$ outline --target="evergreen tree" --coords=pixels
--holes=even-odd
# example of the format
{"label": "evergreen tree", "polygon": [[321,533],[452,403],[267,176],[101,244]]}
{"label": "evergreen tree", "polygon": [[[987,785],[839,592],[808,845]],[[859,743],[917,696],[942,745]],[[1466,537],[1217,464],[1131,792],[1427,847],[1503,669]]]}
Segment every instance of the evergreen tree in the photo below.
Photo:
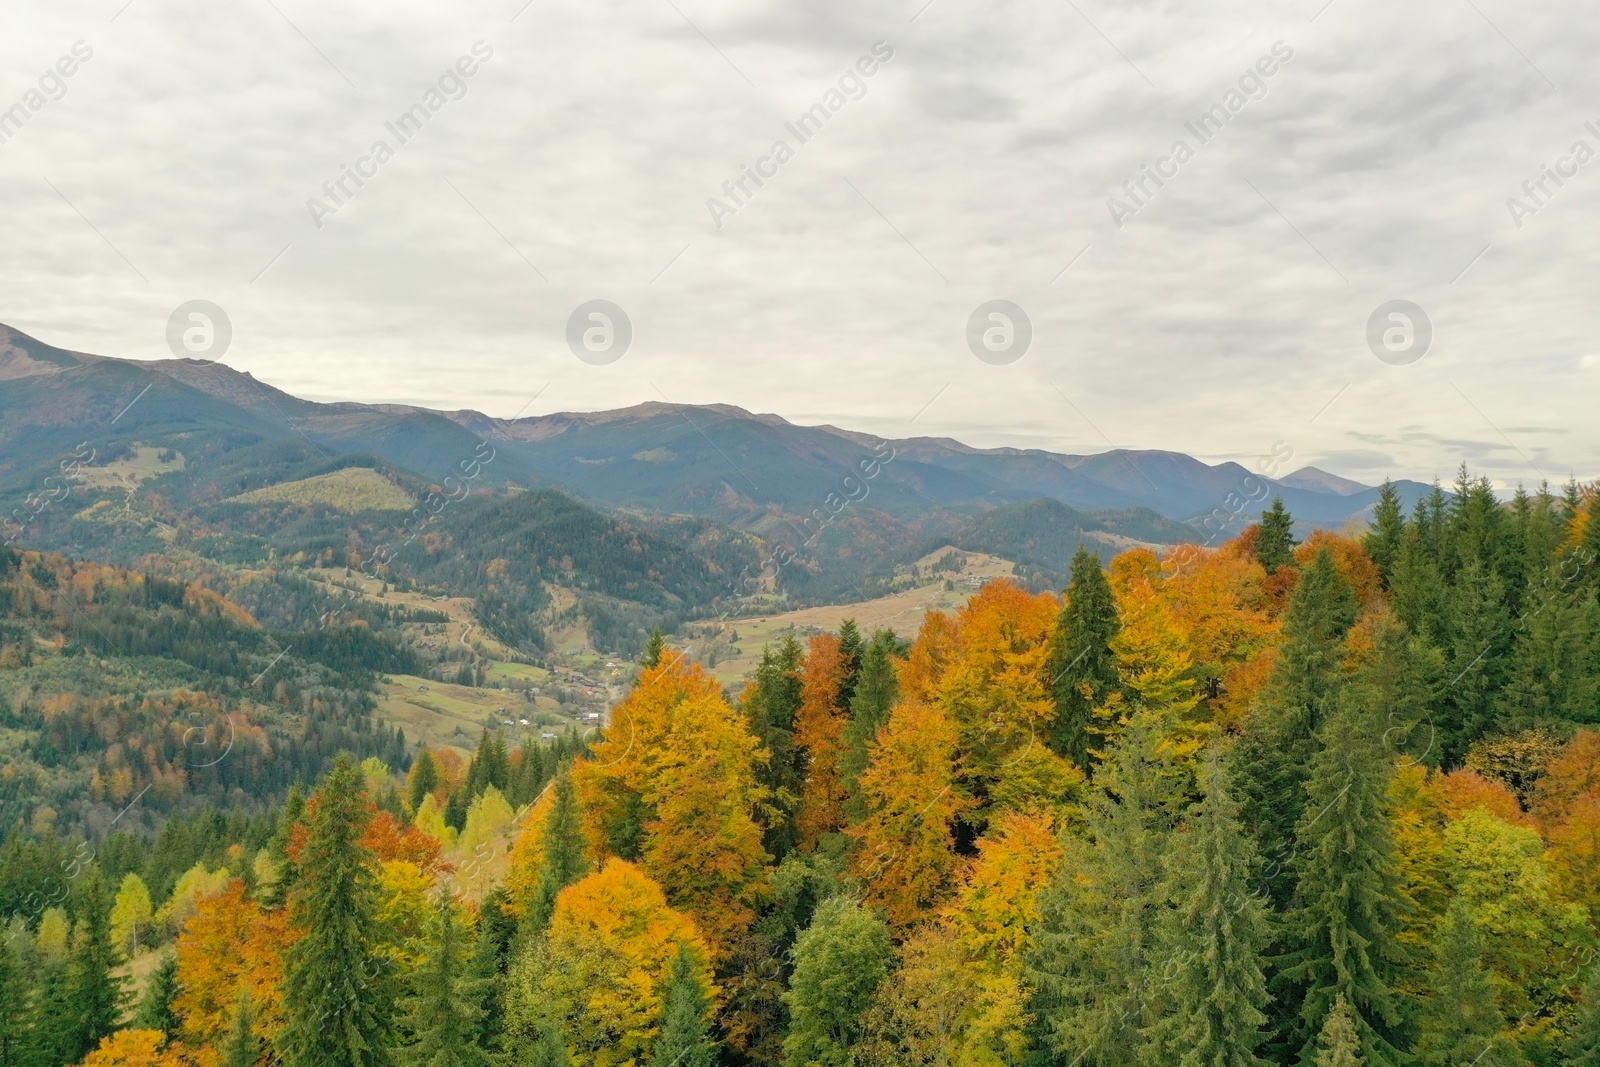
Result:
{"label": "evergreen tree", "polygon": [[479,745],[470,764],[463,791],[467,806],[491,786],[504,793],[508,786],[510,776],[509,757],[499,731],[485,729],[481,735]]}
{"label": "evergreen tree", "polygon": [[835,896],[819,905],[810,926],[798,936],[793,952],[794,966],[787,998],[792,1024],[784,1045],[785,1063],[794,1067],[848,1067],[852,1063],[851,1050],[863,1032],[862,1018],[873,1003],[880,986],[893,969],[894,951],[887,926],[872,911],[848,897]]}
{"label": "evergreen tree", "polygon": [[83,1056],[81,1041],[83,1029],[76,1014],[70,987],[70,976],[67,961],[46,959],[41,966],[34,997],[29,1009],[27,1026],[29,1054],[25,1062],[31,1067],[61,1067],[75,1062]]}
{"label": "evergreen tree", "polygon": [[509,896],[503,887],[496,887],[481,901],[479,922],[468,967],[468,980],[464,987],[466,995],[474,1001],[476,1009],[476,1037],[479,1048],[491,1050],[498,1046],[504,1014],[503,995],[503,977],[507,969],[518,926],[516,919],[503,908]]}
{"label": "evergreen tree", "polygon": [[1115,655],[1110,645],[1121,629],[1114,596],[1097,556],[1081,544],[1072,559],[1069,584],[1064,593],[1066,602],[1055,626],[1049,664],[1051,691],[1056,710],[1048,741],[1052,750],[1088,771],[1095,708],[1105,703],[1120,684]]}
{"label": "evergreen tree", "polygon": [[1315,1067],[1365,1067],[1365,1061],[1361,1054],[1361,1043],[1347,1002],[1342,994],[1336,998],[1334,1006],[1318,1036]]}
{"label": "evergreen tree", "polygon": [[536,1039],[522,1051],[522,1059],[508,1059],[506,1063],[521,1067],[571,1067],[572,1061],[565,1044],[559,1025],[551,1020],[539,1025]]}
{"label": "evergreen tree", "polygon": [[848,618],[842,621],[838,633],[840,641],[840,651],[845,667],[839,688],[837,700],[840,707],[849,709],[853,701],[865,643],[862,635],[854,619]]}
{"label": "evergreen tree", "polygon": [[28,1006],[31,989],[21,956],[6,931],[0,929],[0,1067],[24,1067],[29,1050],[28,1035]]}
{"label": "evergreen tree", "polygon": [[1396,936],[1401,907],[1387,793],[1393,767],[1383,741],[1382,696],[1371,684],[1345,690],[1323,731],[1323,748],[1313,759],[1304,812],[1297,830],[1293,865],[1298,875],[1291,908],[1284,920],[1287,948],[1278,977],[1282,1001],[1299,1005],[1297,1025],[1287,1039],[1307,1059],[1337,999],[1342,996],[1349,1006],[1364,1058],[1371,1067],[1391,1067],[1402,1060],[1395,1046],[1401,1017],[1392,984],[1401,958]]}
{"label": "evergreen tree", "polygon": [[658,667],[666,648],[666,643],[661,627],[654,627],[649,633],[644,650],[639,661],[640,666],[646,669]]}
{"label": "evergreen tree", "polygon": [[1343,639],[1356,617],[1355,593],[1335,569],[1330,551],[1324,546],[1302,571],[1284,617],[1283,636],[1275,666],[1239,746],[1236,783],[1243,805],[1244,822],[1254,829],[1271,896],[1280,905],[1288,899],[1293,880],[1286,861],[1292,850],[1296,825],[1305,806],[1304,788],[1309,764],[1318,747],[1318,733],[1342,678]]}
{"label": "evergreen tree", "polygon": [[288,847],[292,830],[304,817],[305,803],[303,790],[298,780],[289,789],[284,805],[278,814],[275,831],[266,849],[274,874],[273,884],[264,892],[264,903],[270,908],[280,908],[286,905],[298,873],[294,862],[289,856]]}
{"label": "evergreen tree", "polygon": [[260,1039],[256,1032],[255,1012],[248,991],[241,989],[235,1009],[229,1035],[223,1051],[223,1067],[254,1067],[260,1055]]}
{"label": "evergreen tree", "polygon": [[1435,932],[1435,960],[1429,975],[1429,990],[1421,1008],[1421,1036],[1415,1053],[1418,1067],[1454,1067],[1465,1064],[1479,1064],[1483,1067],[1521,1067],[1525,1062],[1513,1044],[1502,1035],[1504,1022],[1489,976],[1482,963],[1483,946],[1469,907],[1461,898],[1455,899]]}
{"label": "evergreen tree", "polygon": [[1159,1063],[1191,1067],[1256,1067],[1263,1062],[1254,1053],[1264,1038],[1262,1008],[1268,1001],[1261,956],[1269,938],[1269,914],[1250,883],[1256,860],[1253,844],[1238,823],[1238,806],[1229,793],[1222,761],[1214,756],[1201,772],[1203,800],[1190,809],[1186,832],[1177,836],[1169,865],[1164,895],[1175,902],[1161,931],[1164,1015],[1151,1029],[1150,1037]]}
{"label": "evergreen tree", "polygon": [[1576,1018],[1563,1048],[1567,1063],[1572,1067],[1600,1067],[1600,964],[1592,969],[1583,985]]}
{"label": "evergreen tree", "polygon": [[112,973],[121,961],[111,940],[109,918],[110,906],[98,866],[92,866],[81,891],[71,951],[67,964],[66,991],[76,1024],[71,1060],[75,1061],[94,1049],[102,1038],[116,1030],[124,1004],[124,979]]}
{"label": "evergreen tree", "polygon": [[792,630],[775,649],[764,647],[761,660],[743,696],[743,712],[753,734],[770,755],[766,765],[757,767],[757,781],[771,793],[771,811],[764,836],[765,849],[779,861],[797,845],[799,836],[794,822],[803,786],[803,754],[794,741],[795,717],[801,705],[800,669],[805,654]]}
{"label": "evergreen tree", "polygon": [[1293,517],[1284,507],[1281,497],[1275,497],[1270,509],[1262,513],[1254,545],[1256,557],[1268,574],[1274,574],[1279,568],[1294,563],[1293,550],[1298,541],[1292,536]]}
{"label": "evergreen tree", "polygon": [[468,966],[456,904],[448,894],[441,894],[430,923],[428,956],[411,980],[412,994],[403,1001],[402,1029],[409,1037],[408,1043],[397,1051],[395,1059],[404,1067],[488,1067],[489,1058],[477,1041],[479,1003],[469,983]]}
{"label": "evergreen tree", "polygon": [[179,1023],[171,1005],[177,995],[177,960],[175,952],[167,951],[162,956],[148,982],[134,1018],[134,1023],[137,1028],[163,1031],[169,1039],[175,1036]]}
{"label": "evergreen tree", "polygon": [[845,810],[853,823],[865,815],[865,804],[859,793],[859,777],[868,767],[869,745],[889,717],[889,710],[898,699],[899,691],[894,665],[903,657],[903,647],[891,629],[880,629],[873,634],[860,656],[850,708],[850,718],[844,729],[844,750],[840,758],[841,779],[849,796]]}
{"label": "evergreen tree", "polygon": [[540,882],[526,920],[529,931],[544,931],[553,913],[556,896],[563,889],[582,878],[588,871],[587,844],[583,836],[576,792],[569,772],[564,771],[556,778],[553,801],[544,829]]}
{"label": "evergreen tree", "polygon": [[1379,498],[1374,508],[1372,527],[1362,539],[1364,546],[1378,568],[1385,588],[1389,588],[1403,545],[1405,530],[1405,519],[1399,494],[1387,477],[1380,489]]}
{"label": "evergreen tree", "polygon": [[1474,556],[1459,572],[1455,586],[1449,591],[1450,616],[1443,627],[1450,636],[1446,710],[1439,723],[1439,758],[1449,765],[1458,765],[1474,742],[1495,732],[1499,722],[1498,692],[1503,688],[1511,641],[1511,625],[1505,609],[1504,586],[1499,576]]}
{"label": "evergreen tree", "polygon": [[1175,728],[1169,714],[1147,709],[1136,712],[1107,751],[1084,811],[1085,843],[1068,843],[1075,862],[1063,864],[1039,894],[1035,946],[1025,965],[1037,995],[1034,1010],[1047,1029],[1046,1042],[1058,1057],[1096,1067],[1132,1067],[1150,1053],[1144,1034],[1157,1017],[1157,992],[1150,980],[1159,959],[1158,927],[1169,904],[1165,867],[1175,825],[1186,806],[1191,774],[1171,743]]}
{"label": "evergreen tree", "polygon": [[686,946],[680,946],[670,965],[662,993],[663,1010],[660,1036],[654,1046],[653,1067],[716,1067],[716,1043],[710,1038],[711,1008],[709,996],[697,973],[694,960]]}
{"label": "evergreen tree", "polygon": [[407,788],[407,799],[411,811],[415,812],[420,806],[424,797],[433,792],[439,785],[439,779],[437,763],[430,750],[424,748],[415,761],[408,777]]}
{"label": "evergreen tree", "polygon": [[308,834],[302,851],[298,883],[290,905],[290,922],[303,935],[284,952],[283,1006],[285,1021],[279,1040],[285,1067],[382,1067],[390,1062],[393,1000],[390,966],[377,916],[378,894],[375,857],[359,841],[368,817],[361,772],[342,752],[314,799],[316,809],[308,814]]}

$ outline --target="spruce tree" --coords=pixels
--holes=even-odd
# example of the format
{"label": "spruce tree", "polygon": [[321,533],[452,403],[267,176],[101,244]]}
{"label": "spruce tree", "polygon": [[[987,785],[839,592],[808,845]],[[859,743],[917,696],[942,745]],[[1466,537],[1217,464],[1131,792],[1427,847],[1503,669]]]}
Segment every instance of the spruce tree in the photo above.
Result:
{"label": "spruce tree", "polygon": [[28,1007],[31,987],[20,955],[6,931],[0,929],[0,1067],[24,1067],[29,1050],[28,1035]]}
{"label": "spruce tree", "polygon": [[521,1061],[506,1061],[516,1063],[518,1067],[571,1067],[572,1061],[568,1051],[559,1024],[548,1020],[539,1027],[535,1040],[525,1048]]}
{"label": "spruce tree", "polygon": [[1262,513],[1258,527],[1254,546],[1256,557],[1268,574],[1274,574],[1279,568],[1293,563],[1293,550],[1297,542],[1293,535],[1293,517],[1284,507],[1281,497],[1275,497],[1270,509]]}
{"label": "spruce tree", "polygon": [[1169,715],[1144,708],[1135,713],[1106,753],[1085,806],[1083,835],[1089,844],[1069,843],[1075,862],[1062,864],[1039,895],[1034,949],[1026,960],[1027,973],[1037,993],[1033,1010],[1047,1029],[1046,1042],[1055,1056],[1095,1067],[1122,1067],[1139,1063],[1150,1053],[1145,1033],[1157,1017],[1158,991],[1151,982],[1160,953],[1158,927],[1170,904],[1164,866],[1172,845],[1173,829],[1186,805],[1192,774],[1170,743],[1176,728]]}
{"label": "spruce tree", "polygon": [[169,950],[163,954],[149,980],[136,1012],[134,1022],[137,1028],[162,1031],[170,1039],[176,1034],[178,1023],[172,1004],[177,995],[177,960],[175,952]]}
{"label": "spruce tree", "polygon": [[1307,1059],[1339,996],[1347,1001],[1365,1060],[1373,1067],[1392,1067],[1402,1061],[1396,1044],[1401,1017],[1393,983],[1401,961],[1397,934],[1402,903],[1399,889],[1387,791],[1394,767],[1382,737],[1385,729],[1381,698],[1375,686],[1365,685],[1341,692],[1337,708],[1322,731],[1323,749],[1313,757],[1304,813],[1297,828],[1293,866],[1298,878],[1284,928],[1287,951],[1279,961],[1278,994],[1286,1004],[1299,1004],[1297,1023],[1286,1039]]}
{"label": "spruce tree", "polygon": [[1315,1067],[1365,1067],[1365,1061],[1361,1053],[1361,1043],[1347,1002],[1341,993],[1336,1000],[1318,1037],[1315,1058]]}
{"label": "spruce tree", "polygon": [[803,786],[803,754],[794,741],[795,717],[801,703],[800,667],[803,660],[802,648],[791,630],[775,650],[770,646],[763,649],[762,657],[744,697],[743,712],[753,734],[770,755],[766,765],[757,767],[757,779],[771,793],[771,812],[764,836],[765,849],[779,862],[799,843],[794,820]]}
{"label": "spruce tree", "polygon": [[1052,750],[1088,771],[1095,709],[1118,689],[1119,678],[1111,642],[1121,630],[1116,603],[1098,556],[1080,544],[1071,562],[1070,581],[1064,593],[1066,603],[1058,617],[1052,640],[1049,669],[1055,714],[1048,741]]}
{"label": "spruce tree", "polygon": [[644,649],[639,661],[640,666],[646,669],[658,667],[666,648],[666,642],[660,626],[652,628],[648,636]]}
{"label": "spruce tree", "polygon": [[31,1067],[61,1067],[82,1058],[81,1041],[82,1030],[71,995],[68,961],[47,959],[41,965],[34,995],[27,1014],[28,1056],[24,1062]]}
{"label": "spruce tree", "polygon": [[439,779],[437,763],[429,750],[425,747],[414,762],[408,778],[407,787],[407,800],[411,811],[415,812],[420,806],[424,797],[433,792],[439,785]]}
{"label": "spruce tree", "polygon": [[838,633],[840,641],[840,651],[844,666],[844,670],[840,683],[837,700],[840,707],[850,709],[853,700],[865,645],[865,641],[854,619],[848,618],[842,621]]}
{"label": "spruce tree", "polygon": [[260,1039],[256,1032],[255,1012],[248,991],[241,989],[234,1011],[229,1033],[223,1051],[223,1067],[254,1067],[260,1055]]}
{"label": "spruce tree", "polygon": [[263,903],[270,908],[280,908],[286,905],[297,876],[296,865],[289,855],[288,848],[293,827],[303,819],[305,807],[304,792],[298,780],[290,787],[283,807],[278,812],[275,831],[267,846],[267,852],[274,874],[274,882],[263,893]]}
{"label": "spruce tree", "polygon": [[1414,1056],[1419,1067],[1456,1067],[1465,1063],[1487,1067],[1521,1067],[1525,1062],[1515,1047],[1502,1033],[1504,1022],[1488,973],[1482,964],[1483,946],[1469,905],[1457,897],[1435,930],[1435,959],[1429,974],[1429,989],[1422,1005],[1420,1021],[1421,1034]]}
{"label": "spruce tree", "polygon": [[67,965],[66,988],[76,1025],[71,1059],[75,1061],[94,1049],[102,1039],[116,1029],[124,1006],[124,979],[112,973],[121,961],[111,939],[109,920],[110,905],[98,866],[93,865],[81,890],[71,949]]}
{"label": "spruce tree", "polygon": [[1596,965],[1589,973],[1583,984],[1576,1017],[1572,1025],[1563,1049],[1568,1064],[1572,1067],[1600,1067],[1600,965]]}
{"label": "spruce tree", "polygon": [[902,646],[892,630],[880,629],[874,633],[861,654],[850,709],[850,718],[844,728],[844,750],[840,758],[841,779],[847,793],[846,812],[853,823],[865,815],[865,801],[860,797],[859,778],[867,770],[869,746],[877,732],[888,721],[889,711],[900,695],[894,666],[903,656]]}
{"label": "spruce tree", "polygon": [[1405,519],[1399,494],[1390,480],[1386,477],[1375,506],[1371,528],[1362,539],[1364,546],[1378,568],[1385,589],[1389,587],[1403,545],[1405,530]]}
{"label": "spruce tree", "polygon": [[545,823],[539,886],[526,918],[527,927],[530,932],[539,932],[545,929],[553,912],[557,894],[583,877],[588,872],[587,843],[583,836],[576,792],[569,771],[563,771],[556,779],[552,806]]}
{"label": "spruce tree", "polygon": [[1498,575],[1474,556],[1459,572],[1455,586],[1450,590],[1447,630],[1450,635],[1446,710],[1439,720],[1439,751],[1436,760],[1442,759],[1447,766],[1459,765],[1472,743],[1497,731],[1500,710],[1495,697],[1503,687],[1510,654],[1511,625],[1505,609],[1504,584]]}
{"label": "spruce tree", "polygon": [[669,967],[661,997],[663,1006],[661,1033],[654,1047],[652,1067],[716,1067],[716,1045],[710,1036],[711,1002],[696,969],[694,959],[686,946],[680,946]]}
{"label": "spruce tree", "polygon": [[375,856],[359,841],[369,817],[361,772],[343,752],[315,797],[315,811],[308,813],[308,832],[301,856],[298,882],[290,904],[290,922],[302,935],[284,952],[283,1006],[285,1021],[279,1041],[285,1067],[382,1067],[391,1061],[393,988],[389,959],[382,946],[383,932],[377,917],[378,891]]}
{"label": "spruce tree", "polygon": [[1335,569],[1330,551],[1324,546],[1302,571],[1284,617],[1283,636],[1275,666],[1239,745],[1234,782],[1242,801],[1245,825],[1253,826],[1269,892],[1280,907],[1287,900],[1293,884],[1287,861],[1293,849],[1295,827],[1305,806],[1305,782],[1310,761],[1319,746],[1318,733],[1342,679],[1343,639],[1356,617],[1355,593]]}
{"label": "spruce tree", "polygon": [[1238,823],[1238,806],[1229,793],[1224,764],[1214,755],[1200,773],[1203,799],[1189,810],[1186,833],[1177,834],[1167,870],[1164,896],[1175,902],[1160,930],[1161,960],[1159,967],[1163,1017],[1151,1027],[1149,1036],[1158,1062],[1183,1067],[1255,1067],[1263,1063],[1255,1053],[1265,1036],[1262,1029],[1267,994],[1261,956],[1269,940],[1269,914],[1251,883],[1256,860],[1253,843]]}
{"label": "spruce tree", "polygon": [[429,924],[429,950],[426,958],[411,980],[411,994],[402,1003],[401,1029],[408,1037],[407,1043],[396,1051],[395,1060],[404,1067],[488,1067],[489,1057],[478,1043],[479,1002],[471,985],[464,939],[454,902],[448,894],[441,894]]}

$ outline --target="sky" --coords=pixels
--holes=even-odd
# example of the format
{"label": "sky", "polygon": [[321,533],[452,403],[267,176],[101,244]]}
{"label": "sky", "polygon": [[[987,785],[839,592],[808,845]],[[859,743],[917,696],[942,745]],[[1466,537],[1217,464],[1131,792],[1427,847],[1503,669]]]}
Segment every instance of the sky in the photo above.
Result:
{"label": "sky", "polygon": [[[1284,456],[1356,479],[1451,477],[1462,461],[1501,487],[1599,477],[1600,71],[1592,62],[1600,21],[1578,2],[1314,0],[979,2],[975,0],[473,0],[355,4],[336,0],[62,0],[46,5],[11,0],[0,9],[0,321],[60,347],[138,359],[207,355],[308,399],[416,404],[507,417],[665,402],[727,404],[881,434],[1085,453],[1116,447],[1171,449],[1214,462]],[[224,352],[189,315],[198,299],[222,311],[232,335]]]}

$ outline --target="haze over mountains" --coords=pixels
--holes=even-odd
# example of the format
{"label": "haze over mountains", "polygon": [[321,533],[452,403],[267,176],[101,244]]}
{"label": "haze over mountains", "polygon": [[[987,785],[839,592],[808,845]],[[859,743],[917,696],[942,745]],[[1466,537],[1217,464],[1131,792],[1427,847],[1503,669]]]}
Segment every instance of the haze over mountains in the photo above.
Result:
{"label": "haze over mountains", "polygon": [[[166,434],[305,440],[330,461],[339,454],[365,454],[426,478],[442,479],[487,440],[497,451],[480,484],[559,487],[597,505],[654,513],[689,514],[780,537],[792,519],[847,499],[857,516],[873,512],[879,537],[915,537],[950,528],[997,508],[1047,498],[1081,513],[1119,512],[1089,523],[1145,541],[1206,540],[1193,521],[1217,510],[1243,515],[1224,537],[1254,516],[1262,491],[1253,472],[1236,463],[1207,464],[1179,452],[1119,450],[1093,455],[1067,455],[1032,449],[977,449],[947,438],[884,439],[831,426],[803,426],[731,406],[648,403],[621,410],[497,419],[476,412],[301,400],[224,365],[185,360],[139,362],[65,351],[0,325],[0,492],[24,490],[84,438],[119,444]],[[1338,527],[1371,509],[1379,490],[1308,466],[1265,482],[1303,524]],[[1402,480],[1395,484],[1408,504],[1430,487]]]}

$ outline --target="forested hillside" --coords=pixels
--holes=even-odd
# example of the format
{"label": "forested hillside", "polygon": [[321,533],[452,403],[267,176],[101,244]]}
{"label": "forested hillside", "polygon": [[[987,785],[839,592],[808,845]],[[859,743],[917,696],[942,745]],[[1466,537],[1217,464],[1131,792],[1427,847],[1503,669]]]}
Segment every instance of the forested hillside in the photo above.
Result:
{"label": "forested hillside", "polygon": [[[1407,513],[1386,488],[1369,529],[1355,538],[1319,532],[1298,543],[1281,502],[1224,545],[1077,555],[1060,594],[993,580],[956,613],[930,612],[916,635],[845,626],[772,644],[739,692],[728,692],[657,633],[627,694],[593,737],[510,752],[490,733],[466,763],[451,750],[423,750],[408,769],[354,752],[283,805],[225,816],[215,808],[171,820],[156,840],[95,826],[81,849],[37,827],[13,827],[5,856],[10,917],[0,967],[0,1062],[42,1065],[573,1065],[577,1067],[980,1065],[1447,1067],[1600,1063],[1600,532],[1591,491],[1520,493],[1507,503],[1466,475]],[[60,637],[97,656],[47,589],[92,591],[107,621],[171,607],[165,586],[112,588],[32,554],[7,564],[16,618],[55,616]],[[248,627],[223,603],[184,626]],[[173,669],[212,671],[199,649]]]}

